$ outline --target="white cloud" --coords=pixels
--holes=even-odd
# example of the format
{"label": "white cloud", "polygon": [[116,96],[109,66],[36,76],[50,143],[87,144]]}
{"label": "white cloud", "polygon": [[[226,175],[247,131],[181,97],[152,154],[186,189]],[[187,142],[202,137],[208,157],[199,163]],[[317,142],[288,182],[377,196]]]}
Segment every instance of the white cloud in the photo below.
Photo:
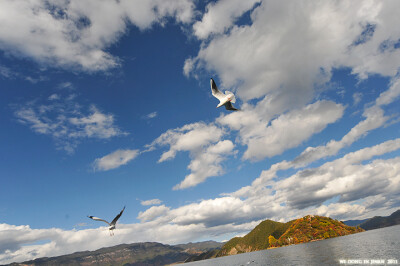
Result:
{"label": "white cloud", "polygon": [[255,108],[246,110],[242,112],[219,117],[216,121],[222,125],[226,125],[235,130],[239,130],[240,139],[242,143],[248,146],[243,156],[244,159],[258,160],[280,154],[286,150],[297,146],[314,134],[320,132],[330,123],[336,122],[343,114],[344,106],[328,101],[319,101],[301,108],[293,110],[274,119],[270,123],[271,114],[265,116],[263,110],[258,110],[259,106]]}
{"label": "white cloud", "polygon": [[[5,264],[30,260],[35,258],[56,256],[84,250],[93,250],[108,246],[112,246],[125,243],[140,242],[153,242],[155,241],[167,244],[177,244],[186,243],[194,239],[202,239],[205,235],[216,236],[221,236],[227,238],[230,232],[241,232],[248,231],[257,224],[253,223],[222,226],[214,228],[207,228],[201,225],[193,225],[161,224],[153,222],[146,222],[135,224],[124,224],[118,223],[115,233],[115,237],[108,237],[108,228],[102,227],[94,229],[76,230],[65,230],[56,228],[44,229],[33,229],[26,225],[19,226],[4,224],[0,224],[0,263]],[[43,245],[37,242],[45,242]]]}
{"label": "white cloud", "polygon": [[[92,250],[107,246],[130,242],[155,241],[168,244],[175,244],[207,238],[214,239],[226,239],[253,229],[260,221],[267,218],[279,221],[286,221],[309,214],[327,215],[340,220],[370,217],[376,215],[388,214],[399,207],[400,175],[400,157],[382,159],[378,157],[400,149],[400,139],[395,139],[350,153],[340,158],[315,168],[301,170],[285,179],[280,178],[265,180],[248,190],[247,194],[222,196],[218,198],[208,199],[174,208],[163,205],[151,207],[137,215],[141,223],[117,225],[116,237],[110,239],[106,227],[81,230],[64,230],[55,228],[45,229],[32,229],[28,226],[20,226],[0,224],[0,263],[28,260],[39,257],[60,255],[82,250]],[[328,200],[337,199],[338,202],[324,203]],[[221,146],[216,151],[223,150]],[[45,244],[36,244],[40,241]]]}
{"label": "white cloud", "polygon": [[141,205],[145,206],[154,205],[158,205],[162,203],[162,201],[158,199],[153,199],[149,200],[141,201]]}
{"label": "white cloud", "polygon": [[[328,198],[340,195],[340,193],[333,195],[328,195],[327,191],[322,189],[329,187],[334,189],[351,191],[353,187],[361,194],[363,190],[357,186],[370,186],[370,189],[366,190],[367,193],[371,193],[370,191],[374,186],[387,185],[383,180],[391,178],[387,171],[394,165],[396,165],[399,158],[395,158],[387,161],[381,160],[376,160],[368,164],[361,164],[374,157],[382,155],[400,149],[400,139],[395,139],[370,147],[346,154],[344,157],[328,162],[317,168],[301,170],[294,175],[280,181],[273,181],[276,177],[277,170],[286,169],[287,161],[273,165],[269,170],[263,171],[259,178],[253,181],[252,186],[244,188],[234,193],[234,195],[241,196],[257,193],[257,188],[262,187],[267,185],[271,185],[278,190],[287,190],[286,192],[294,197],[298,197],[313,202],[317,199],[321,203]],[[346,184],[347,181],[355,179],[360,181],[356,187]],[[371,185],[368,178],[362,172],[372,176],[376,175],[374,185]],[[388,169],[381,169],[381,173],[377,174],[378,165],[388,166]],[[299,205],[299,202],[294,202],[293,205]],[[320,197],[322,193],[325,197]],[[379,178],[383,179],[378,182]],[[374,193],[378,193],[377,189]],[[387,190],[392,192],[392,189]]]}
{"label": "white cloud", "polygon": [[187,58],[184,63],[183,72],[186,77],[189,77],[190,74],[194,68],[195,64],[195,63],[192,58]]}
{"label": "white cloud", "polygon": [[228,157],[233,154],[234,144],[229,140],[224,140],[210,146],[206,149],[200,152],[196,152],[196,153],[192,155],[192,159],[188,167],[191,171],[191,173],[185,177],[185,178],[181,183],[174,186],[173,190],[184,189],[195,186],[203,182],[208,178],[214,176],[219,176],[225,173],[221,163]]}
{"label": "white cloud", "polygon": [[356,124],[340,141],[333,140],[329,141],[326,145],[322,145],[317,147],[309,147],[306,149],[290,163],[285,163],[280,165],[281,170],[293,167],[297,168],[305,166],[319,159],[334,155],[343,148],[349,146],[362,137],[366,135],[373,130],[382,127],[390,118],[384,115],[384,110],[380,108],[395,101],[400,92],[399,79],[396,78],[392,80],[391,85],[388,90],[382,92],[373,105],[365,109],[363,115],[366,119]]}
{"label": "white cloud", "polygon": [[161,206],[153,206],[148,209],[144,212],[139,212],[139,214],[137,218],[143,222],[145,222],[153,220],[156,218],[166,214],[170,209],[164,205],[159,205]]}
{"label": "white cloud", "polygon": [[[329,215],[334,218],[340,219],[360,217],[375,210],[374,204],[378,201],[385,203],[384,209],[393,210],[399,205],[398,194],[400,183],[400,156],[389,159],[381,159],[377,157],[400,149],[400,139],[396,139],[350,153],[340,158],[322,165],[316,168],[301,170],[285,179],[271,179],[261,181],[262,176],[254,182],[252,186],[247,188],[247,193],[240,191],[219,198],[202,200],[198,203],[192,203],[173,209],[164,206],[160,208],[151,208],[141,214],[141,218],[160,224],[172,223],[181,226],[196,225],[211,228],[233,224],[243,224],[264,219],[287,220],[308,214],[318,214]],[[338,199],[328,204],[323,204],[328,200]],[[381,211],[383,206],[378,204]]]}
{"label": "white cloud", "polygon": [[165,1],[159,0],[143,1],[139,0],[103,1],[81,1],[77,0],[67,1],[49,1],[38,0],[17,2],[10,0],[0,1],[0,16],[2,20],[0,28],[0,49],[17,56],[28,57],[44,64],[64,68],[77,67],[85,71],[100,71],[115,67],[120,64],[120,60],[105,50],[116,42],[127,30],[127,24],[132,23],[142,30],[148,29],[155,23],[161,23],[170,16],[179,22],[186,23],[191,22],[194,6],[191,0]]}
{"label": "white cloud", "polygon": [[314,134],[321,131],[330,123],[336,122],[343,114],[343,106],[332,102],[327,102],[323,101],[308,105],[300,110],[294,110],[287,114],[284,114],[271,121],[271,125],[267,127],[264,133],[253,136],[246,140],[248,147],[243,156],[246,159],[263,159],[265,156],[270,157],[280,154],[287,149],[297,146]]}
{"label": "white cloud", "polygon": [[378,106],[382,106],[387,105],[395,101],[400,95],[400,78],[395,78],[393,79],[392,80],[389,89],[382,93],[380,95],[376,100],[376,105]]}
{"label": "white cloud", "polygon": [[358,105],[361,101],[363,95],[361,94],[363,93],[361,93],[357,92],[359,93],[354,93],[353,96],[353,105]]}
{"label": "white cloud", "polygon": [[178,225],[202,224],[207,227],[215,227],[230,224],[238,224],[261,219],[265,217],[267,213],[272,214],[276,206],[273,204],[269,206],[268,210],[264,208],[262,211],[261,206],[247,204],[246,202],[238,198],[232,197],[222,197],[208,200],[203,200],[199,203],[193,203],[171,210],[168,218]]}
{"label": "white cloud", "polygon": [[293,166],[299,167],[304,166],[319,159],[323,158],[337,154],[338,151],[347,146],[349,146],[354,142],[365,135],[370,131],[380,127],[388,120],[388,117],[384,116],[384,113],[382,109],[377,107],[372,107],[365,110],[364,115],[366,119],[360,122],[349,131],[342,139],[338,141],[334,140],[329,141],[326,145],[315,147],[309,147],[301,153],[298,157],[293,160]]}
{"label": "white cloud", "polygon": [[67,96],[63,96],[59,94],[53,94],[43,101],[38,99],[16,107],[15,115],[19,122],[28,126],[37,133],[52,136],[58,148],[65,150],[69,153],[73,153],[78,144],[86,138],[108,139],[112,137],[128,134],[114,125],[114,116],[111,114],[104,114],[93,105],[86,112],[75,100],[76,95],[72,94]]}
{"label": "white cloud", "polygon": [[57,94],[53,94],[49,96],[48,99],[49,100],[56,100],[60,99],[60,96]]}
{"label": "white cloud", "polygon": [[139,154],[139,150],[116,150],[116,151],[95,160],[93,164],[95,170],[104,171],[114,169],[126,164],[130,161],[136,158]]}
{"label": "white cloud", "polygon": [[148,119],[152,119],[158,116],[158,114],[155,110],[155,112],[150,113],[144,116],[143,117],[143,118]]}
{"label": "white cloud", "polygon": [[234,21],[238,18],[244,13],[252,8],[256,3],[260,2],[260,0],[252,0],[248,1],[236,0],[221,0],[214,3],[209,3],[206,8],[207,12],[203,16],[201,21],[196,22],[193,26],[194,33],[199,39],[203,39],[207,38],[211,34],[222,33],[231,27]]}
{"label": "white cloud", "polygon": [[[297,146],[312,135],[320,131],[329,123],[335,122],[339,117],[325,124],[315,124],[315,129],[294,123],[291,131],[275,124],[286,118],[288,113],[295,113],[312,101],[317,91],[324,87],[331,77],[333,68],[349,67],[362,80],[372,73],[392,77],[390,88],[377,99],[374,108],[367,108],[363,114],[366,119],[358,124],[341,140],[332,140],[328,144],[306,150],[298,159],[299,165],[335,154],[342,148],[350,145],[370,131],[380,127],[389,119],[380,107],[394,101],[400,93],[399,82],[395,75],[400,67],[400,49],[395,48],[396,41],[400,39],[400,31],[389,25],[400,24],[400,19],[394,11],[400,4],[396,2],[357,1],[350,3],[343,1],[325,1],[316,5],[310,1],[296,2],[280,2],[264,0],[251,11],[251,20],[249,25],[233,26],[230,31],[220,30],[218,35],[212,35],[208,40],[203,42],[197,56],[188,58],[185,62],[184,69],[185,76],[203,69],[217,73],[222,82],[221,86],[236,90],[238,96],[245,101],[241,112],[221,116],[216,123],[229,126],[233,130],[239,130],[239,139],[241,143],[248,146],[243,159],[259,160],[279,154],[287,149]],[[229,18],[236,7],[229,9],[217,8],[226,4],[224,0],[209,5],[211,11],[203,16],[203,20],[213,12],[223,18]],[[361,99],[359,94],[354,94],[354,104],[358,104]],[[226,25],[231,25],[233,20],[227,20]],[[319,120],[325,120],[322,113]],[[202,25],[201,21],[194,25]]]}
{"label": "white cloud", "polygon": [[326,205],[322,205],[316,209],[316,213],[315,214],[322,216],[330,217],[334,217],[337,219],[344,220],[347,218],[358,217],[366,212],[366,207],[361,205],[356,204],[342,203],[331,203],[333,204]]}
{"label": "white cloud", "polygon": [[76,127],[78,130],[69,134],[69,137],[75,138],[84,137],[94,137],[102,139],[105,139],[122,134],[123,134],[119,129],[114,126],[114,115],[108,115],[101,113],[93,104],[90,109],[91,113],[90,115],[78,117],[73,117],[69,118],[69,123]]}
{"label": "white cloud", "polygon": [[[400,18],[394,10],[400,7],[400,3],[393,1],[382,2],[372,1],[326,1],[316,4],[311,1],[269,1],[265,0],[251,11],[251,20],[249,25],[233,26],[231,30],[222,34],[212,36],[210,40],[202,44],[197,55],[186,62],[184,69],[186,74],[200,69],[204,69],[217,73],[222,81],[221,85],[234,89],[241,100],[262,99],[266,96],[282,110],[300,107],[312,100],[316,88],[330,80],[332,68],[349,67],[359,78],[364,79],[371,73],[394,77],[400,65],[400,49],[395,49],[395,43],[400,37],[400,30],[391,27],[400,23]],[[360,38],[364,41],[356,42],[369,25],[375,25],[367,38]],[[218,10],[220,17],[230,17],[232,10]],[[216,5],[222,5],[225,1],[219,1]]]}
{"label": "white cloud", "polygon": [[208,125],[201,122],[186,125],[180,128],[175,129],[171,129],[167,131],[161,135],[149,145],[146,146],[150,149],[153,149],[157,146],[164,146],[169,145],[170,149],[166,152],[164,152],[158,162],[162,162],[166,160],[173,159],[178,151],[194,151],[199,150],[205,146],[217,141],[221,138],[223,134],[223,130],[214,125]]}
{"label": "white cloud", "polygon": [[150,144],[146,146],[148,150],[152,150],[160,146],[169,146],[169,150],[164,152],[161,156],[158,162],[162,162],[173,159],[178,151],[188,151],[192,160],[187,168],[192,172],[179,184],[172,189],[183,189],[194,186],[205,181],[208,177],[222,175],[224,171],[221,164],[226,158],[234,153],[234,144],[229,140],[220,140],[225,133],[223,129],[212,123],[206,124],[201,122],[186,125],[180,128],[170,129],[161,135]]}

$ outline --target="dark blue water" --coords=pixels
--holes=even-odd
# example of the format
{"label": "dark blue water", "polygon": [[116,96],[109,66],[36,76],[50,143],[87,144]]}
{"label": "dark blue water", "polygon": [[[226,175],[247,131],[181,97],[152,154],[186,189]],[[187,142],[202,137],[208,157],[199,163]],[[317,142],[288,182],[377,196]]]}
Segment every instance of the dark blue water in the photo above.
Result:
{"label": "dark blue water", "polygon": [[400,265],[400,225],[380,229],[319,241],[260,251],[223,257],[219,258],[184,264],[189,266],[196,265],[228,265],[235,266],[276,265]]}

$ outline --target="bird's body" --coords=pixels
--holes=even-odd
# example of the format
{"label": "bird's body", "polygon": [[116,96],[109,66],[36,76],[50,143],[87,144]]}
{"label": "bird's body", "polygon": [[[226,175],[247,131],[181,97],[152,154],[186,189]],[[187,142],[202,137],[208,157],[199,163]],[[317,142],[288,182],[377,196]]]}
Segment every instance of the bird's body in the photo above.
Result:
{"label": "bird's body", "polygon": [[92,216],[88,216],[88,218],[98,221],[101,221],[107,223],[109,226],[110,235],[114,235],[113,229],[114,230],[116,228],[116,224],[118,220],[121,216],[124,211],[125,207],[124,205],[124,207],[120,213],[113,219],[111,223],[103,219],[96,217]]}
{"label": "bird's body", "polygon": [[214,80],[211,77],[210,83],[211,87],[212,95],[220,101],[220,102],[217,106],[217,108],[223,106],[228,110],[235,111],[240,110],[233,107],[232,103],[236,103],[236,99],[233,93],[229,91],[225,91],[225,94],[220,91],[217,86]]}

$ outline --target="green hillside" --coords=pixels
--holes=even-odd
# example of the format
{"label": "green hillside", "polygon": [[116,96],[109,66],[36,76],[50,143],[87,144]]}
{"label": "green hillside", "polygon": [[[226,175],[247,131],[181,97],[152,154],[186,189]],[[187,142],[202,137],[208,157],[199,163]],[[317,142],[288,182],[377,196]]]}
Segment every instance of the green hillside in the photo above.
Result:
{"label": "green hillside", "polygon": [[309,215],[302,218],[285,223],[276,222],[270,220],[266,220],[262,222],[249,233],[243,237],[235,237],[228,241],[221,249],[217,256],[223,256],[260,250],[274,247],[278,247],[286,245],[303,243],[323,239],[351,234],[364,231],[364,230],[358,227],[354,227],[348,226],[339,221],[326,217]]}
{"label": "green hillside", "polygon": [[265,220],[257,226],[249,233],[243,237],[237,237],[233,238],[226,243],[221,249],[217,256],[222,256],[248,252],[265,249],[269,247],[268,238],[269,234],[278,239],[288,228],[292,222],[284,223],[277,222],[270,220]]}
{"label": "green hillside", "polygon": [[272,246],[275,247],[292,244],[296,244],[308,242],[315,240],[319,240],[324,239],[356,233],[364,231],[362,228],[356,227],[348,226],[341,222],[337,220],[332,219],[328,217],[308,215],[302,218],[295,220],[287,230]]}

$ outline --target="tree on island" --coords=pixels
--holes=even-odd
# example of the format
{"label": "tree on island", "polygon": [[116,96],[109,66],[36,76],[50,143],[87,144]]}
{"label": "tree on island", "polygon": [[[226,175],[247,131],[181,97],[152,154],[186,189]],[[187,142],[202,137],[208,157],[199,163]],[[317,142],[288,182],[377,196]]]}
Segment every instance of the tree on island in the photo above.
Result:
{"label": "tree on island", "polygon": [[273,247],[276,243],[277,241],[274,236],[270,235],[268,238],[269,242],[269,247]]}

